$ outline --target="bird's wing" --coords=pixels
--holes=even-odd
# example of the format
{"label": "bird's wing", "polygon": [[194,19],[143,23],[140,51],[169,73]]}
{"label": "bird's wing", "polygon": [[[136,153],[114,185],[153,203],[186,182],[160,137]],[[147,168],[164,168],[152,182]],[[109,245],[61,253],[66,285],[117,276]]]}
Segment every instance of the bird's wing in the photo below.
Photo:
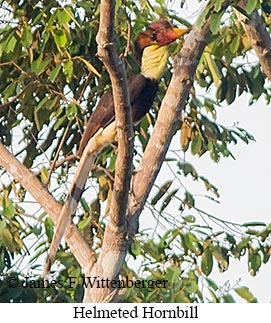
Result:
{"label": "bird's wing", "polygon": [[156,95],[158,88],[158,81],[153,79],[146,78],[141,74],[137,74],[139,75],[135,75],[129,79],[129,84],[130,98],[132,111],[133,123],[137,123],[150,109],[152,105]]}
{"label": "bird's wing", "polygon": [[[139,121],[149,110],[152,104],[158,89],[158,81],[146,78],[140,74],[136,74],[138,75],[133,75],[128,78],[128,88],[130,95],[130,100],[132,111],[133,122],[135,123]],[[114,104],[113,100],[112,89],[110,89],[104,93],[99,102],[96,108],[91,115],[84,132],[80,142],[79,148],[77,153],[80,157],[89,140],[100,128],[104,128],[111,122],[115,119],[115,115]]]}
{"label": "bird's wing", "polygon": [[100,99],[98,105],[92,113],[82,136],[77,154],[78,156],[82,156],[83,151],[87,144],[90,138],[94,136],[100,128],[106,127],[109,123],[113,121],[115,113],[114,110],[114,105],[113,101],[112,88],[106,91]]}

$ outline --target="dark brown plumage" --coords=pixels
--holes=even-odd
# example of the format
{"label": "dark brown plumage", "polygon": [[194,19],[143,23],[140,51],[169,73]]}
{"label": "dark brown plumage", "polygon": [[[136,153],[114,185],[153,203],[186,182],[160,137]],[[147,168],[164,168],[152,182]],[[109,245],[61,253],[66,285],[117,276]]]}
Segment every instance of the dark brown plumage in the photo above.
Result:
{"label": "dark brown plumage", "polygon": [[[157,92],[158,88],[158,81],[153,79],[145,78],[143,75],[140,74],[131,76],[128,80],[128,85],[131,101],[133,123],[137,123],[149,110],[153,102]],[[100,128],[104,128],[105,127],[114,120],[115,116],[114,105],[113,100],[112,89],[109,89],[101,98],[97,107],[93,112],[87,124],[87,126],[83,134],[78,151],[78,155],[81,156],[85,147],[87,144],[90,138],[94,136]]]}

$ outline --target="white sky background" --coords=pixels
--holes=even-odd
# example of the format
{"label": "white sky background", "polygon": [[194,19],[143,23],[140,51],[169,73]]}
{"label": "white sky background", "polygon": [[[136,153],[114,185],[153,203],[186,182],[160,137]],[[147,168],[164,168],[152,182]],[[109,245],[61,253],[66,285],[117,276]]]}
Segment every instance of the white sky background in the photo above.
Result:
{"label": "white sky background", "polygon": [[[200,208],[222,219],[239,223],[254,221],[270,222],[270,182],[271,176],[270,172],[271,158],[271,128],[270,124],[271,116],[271,107],[262,99],[251,106],[248,106],[249,96],[245,95],[238,99],[230,106],[225,105],[217,110],[218,116],[218,122],[226,126],[232,126],[238,122],[240,127],[244,128],[255,137],[256,142],[252,142],[247,145],[240,140],[236,146],[233,145],[229,148],[235,157],[235,161],[231,158],[222,158],[218,164],[214,163],[206,154],[200,158],[186,154],[186,161],[192,162],[199,174],[206,176],[210,182],[219,188],[220,198],[220,204],[213,203],[205,199],[200,199]],[[271,302],[271,286],[270,282],[271,264],[262,265],[256,277],[252,277],[248,272],[247,265],[247,255],[240,261],[230,259],[230,265],[228,270],[221,275],[215,268],[210,277],[222,285],[229,280],[233,284],[241,279],[240,285],[247,285],[260,302]],[[180,16],[187,17],[188,21],[193,22],[198,15],[198,10],[199,6],[198,1],[192,0],[186,2],[183,9],[180,9],[180,1],[174,1],[174,8]],[[173,141],[174,148],[179,145],[178,141]],[[202,1],[200,7],[207,3]],[[234,293],[234,298],[239,299]],[[170,7],[173,2],[169,2]]]}
{"label": "white sky background", "polygon": [[[217,110],[218,122],[226,126],[231,126],[237,123],[254,136],[256,141],[246,144],[239,140],[237,144],[229,147],[235,158],[223,158],[216,164],[210,158],[208,152],[201,157],[191,155],[188,151],[186,155],[186,161],[192,163],[199,174],[204,176],[219,189],[219,205],[205,198],[196,198],[196,206],[201,209],[223,220],[230,221],[241,224],[246,222],[261,221],[270,224],[270,183],[271,175],[270,171],[271,159],[271,129],[270,125],[271,115],[271,107],[267,106],[263,98],[252,106],[248,106],[249,96],[245,95],[238,99],[230,106],[224,105]],[[213,270],[210,276],[218,285],[223,286],[229,281],[232,288],[238,281],[240,286],[247,285],[259,302],[271,302],[271,283],[269,287],[271,268],[271,263],[263,264],[255,278],[248,273],[248,255],[246,254],[240,261],[230,258],[229,269],[223,273],[219,272],[215,260]],[[190,192],[197,194],[207,194],[202,184],[186,179],[185,183]],[[149,216],[144,211],[141,218],[140,229],[147,228],[152,228],[156,226],[156,220],[151,221]],[[162,184],[168,179],[172,178],[172,174],[163,169],[158,178],[157,184]],[[180,149],[179,137],[177,134],[173,140],[170,148]],[[176,208],[169,206],[165,211],[176,215]],[[237,294],[233,293],[235,300],[242,301]],[[158,190],[154,189],[151,196]],[[193,212],[187,212],[184,214],[193,214]]]}
{"label": "white sky background", "polygon": [[[218,121],[225,125],[232,125],[237,122],[248,131],[255,136],[256,142],[252,142],[248,145],[241,142],[235,146],[230,147],[236,159],[228,158],[223,158],[219,163],[215,164],[208,158],[199,158],[193,157],[189,158],[196,167],[199,173],[206,175],[207,178],[219,188],[220,198],[220,204],[211,203],[202,199],[201,204],[202,208],[209,211],[216,216],[222,219],[239,223],[254,221],[270,222],[270,191],[271,139],[271,129],[270,125],[271,115],[271,107],[268,107],[263,100],[249,107],[247,98],[243,97],[234,102],[230,107],[225,106],[218,110]],[[222,274],[218,273],[212,276],[214,280],[222,284],[228,280],[233,283],[241,277],[241,284],[247,285],[255,295],[261,302],[271,302],[271,285],[269,287],[271,263],[262,265],[256,277],[251,277],[247,268],[247,254],[242,261],[230,261],[229,270]]]}

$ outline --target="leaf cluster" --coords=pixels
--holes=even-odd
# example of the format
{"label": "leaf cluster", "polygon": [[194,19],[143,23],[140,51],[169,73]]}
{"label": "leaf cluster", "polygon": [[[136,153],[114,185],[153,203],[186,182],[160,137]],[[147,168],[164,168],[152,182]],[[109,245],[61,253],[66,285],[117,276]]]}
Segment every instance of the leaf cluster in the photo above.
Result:
{"label": "leaf cluster", "polygon": [[[132,244],[130,252],[133,257],[143,257],[143,272],[141,276],[138,275],[126,265],[123,269],[122,275],[131,279],[141,279],[167,282],[167,288],[155,288],[150,292],[148,288],[132,289],[128,288],[123,300],[133,302],[236,302],[237,295],[249,302],[258,302],[246,286],[242,286],[236,281],[236,285],[227,283],[219,287],[212,279],[212,274],[216,266],[221,273],[227,271],[231,262],[235,259],[247,258],[248,270],[252,276],[256,275],[262,265],[270,259],[270,227],[258,222],[244,224],[238,228],[239,234],[222,231],[213,231],[210,227],[196,224],[193,216],[186,216],[181,226],[173,230],[169,230],[162,236],[146,241],[139,238]],[[255,240],[255,236],[261,237],[260,241]]]}

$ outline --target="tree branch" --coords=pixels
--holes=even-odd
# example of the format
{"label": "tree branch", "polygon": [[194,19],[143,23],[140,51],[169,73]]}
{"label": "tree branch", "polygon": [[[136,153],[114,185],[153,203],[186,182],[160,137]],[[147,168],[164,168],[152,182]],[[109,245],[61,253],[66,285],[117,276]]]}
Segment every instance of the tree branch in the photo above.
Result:
{"label": "tree branch", "polygon": [[[118,144],[118,156],[116,161],[114,187],[113,194],[110,207],[109,222],[106,228],[101,252],[97,261],[90,275],[98,275],[106,279],[112,280],[117,276],[125,258],[127,251],[127,242],[126,238],[127,234],[126,215],[131,177],[133,150],[133,131],[129,92],[128,87],[125,67],[123,62],[118,56],[114,46],[114,25],[115,1],[101,1],[100,10],[101,10],[99,31],[96,38],[98,45],[98,55],[103,62],[109,74],[112,85],[114,102]],[[109,289],[91,288],[87,288],[85,295],[84,302],[96,302],[110,300],[116,292]]]}
{"label": "tree branch", "polygon": [[101,1],[100,10],[101,10],[99,31],[96,38],[98,45],[98,55],[104,64],[109,74],[111,80],[113,93],[115,112],[115,117],[117,130],[118,148],[118,154],[115,171],[115,179],[113,197],[111,204],[111,211],[110,216],[115,225],[118,226],[124,225],[131,177],[131,170],[133,151],[133,132],[129,93],[128,88],[126,72],[124,64],[117,54],[114,44],[114,23],[115,1]]}
{"label": "tree branch", "polygon": [[[21,163],[0,143],[0,163],[3,168],[13,176],[15,180],[21,184],[33,197],[37,202],[45,211],[45,212],[51,216],[52,220],[56,223],[61,212],[62,205],[53,198],[52,196],[33,173],[32,173]],[[95,260],[94,253],[90,248],[79,232],[75,225],[69,223],[66,231],[65,238],[72,252],[80,265],[83,269],[93,265]]]}
{"label": "tree branch", "polygon": [[238,7],[245,9],[248,2],[247,0],[243,0],[238,3],[235,11],[238,19],[241,23],[250,41],[252,47],[255,51],[258,57],[263,70],[270,81],[271,79],[271,40],[270,35],[267,30],[264,22],[259,14],[257,10],[255,10],[250,14],[249,18],[238,11]]}

